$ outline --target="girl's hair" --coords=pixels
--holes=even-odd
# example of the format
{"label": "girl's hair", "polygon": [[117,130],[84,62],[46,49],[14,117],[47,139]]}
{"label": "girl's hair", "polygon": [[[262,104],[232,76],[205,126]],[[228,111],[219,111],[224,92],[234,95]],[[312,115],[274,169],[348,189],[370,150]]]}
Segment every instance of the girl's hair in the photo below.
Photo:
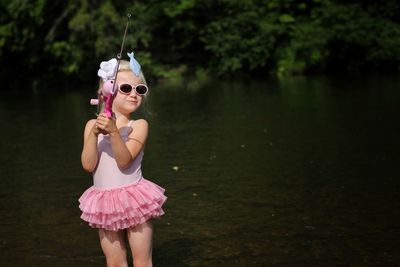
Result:
{"label": "girl's hair", "polygon": [[[127,71],[132,71],[129,65],[129,61],[125,60],[120,60],[120,63],[118,72]],[[140,79],[143,84],[147,85],[147,84],[146,80],[142,71],[140,71],[139,76]]]}
{"label": "girl's hair", "polygon": [[[120,64],[118,70],[118,72],[128,71],[132,71],[129,65],[129,61],[125,60],[120,60]],[[143,84],[147,85],[147,83],[144,75],[142,71],[140,71],[139,76],[140,79]],[[100,93],[100,91],[103,85],[103,81],[100,77],[99,84],[98,93]]]}
{"label": "girl's hair", "polygon": [[[131,71],[132,71],[129,64],[130,62],[126,60],[120,60],[119,69],[118,67],[118,72]],[[150,114],[147,107],[147,100],[149,97],[150,91],[149,89],[145,96],[144,94],[142,99],[142,103],[143,109],[145,114]],[[138,76],[141,81],[141,83],[147,85],[147,83],[144,75],[142,71],[140,71],[139,76]],[[104,108],[104,101],[100,101],[100,103],[98,106],[98,113],[100,113]],[[100,78],[99,83],[99,87],[97,93],[100,95],[102,87],[104,82],[103,82],[102,78]]]}

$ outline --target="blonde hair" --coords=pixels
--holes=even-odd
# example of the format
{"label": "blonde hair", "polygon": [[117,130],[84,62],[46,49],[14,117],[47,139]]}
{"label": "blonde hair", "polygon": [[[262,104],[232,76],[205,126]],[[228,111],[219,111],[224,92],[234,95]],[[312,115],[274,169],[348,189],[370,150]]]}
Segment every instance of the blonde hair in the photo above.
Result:
{"label": "blonde hair", "polygon": [[[131,71],[132,71],[129,65],[129,61],[125,60],[120,60],[120,63],[118,68],[118,72]],[[147,85],[147,83],[144,75],[142,71],[141,70],[138,76],[141,81],[141,83]],[[102,87],[104,82],[103,82],[102,78],[100,78],[99,83],[99,84],[98,92],[99,94]]]}
{"label": "blonde hair", "polygon": [[[121,60],[120,63],[119,67],[118,72],[127,71],[132,71],[129,64],[129,61],[125,60]],[[142,71],[141,70],[138,76],[140,79],[142,84],[148,85],[147,84],[147,83],[144,75]]]}

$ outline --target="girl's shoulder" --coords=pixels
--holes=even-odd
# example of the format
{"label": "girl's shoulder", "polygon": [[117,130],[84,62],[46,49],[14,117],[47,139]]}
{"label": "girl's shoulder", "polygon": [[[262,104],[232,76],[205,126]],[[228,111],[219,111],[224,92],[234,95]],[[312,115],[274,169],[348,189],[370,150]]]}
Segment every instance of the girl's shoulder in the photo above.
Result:
{"label": "girl's shoulder", "polygon": [[142,135],[143,137],[147,136],[148,130],[148,122],[144,119],[139,119],[137,120],[131,121],[130,125],[131,129],[131,136],[136,135]]}
{"label": "girl's shoulder", "polygon": [[84,136],[85,140],[87,138],[89,134],[96,122],[96,120],[94,119],[92,119],[88,121],[87,122],[85,126],[84,132]]}
{"label": "girl's shoulder", "polygon": [[96,119],[91,119],[87,121],[85,128],[92,128],[95,123],[96,123]]}
{"label": "girl's shoulder", "polygon": [[131,124],[133,128],[134,127],[144,127],[148,128],[148,122],[144,119],[136,119],[138,120],[133,120]]}
{"label": "girl's shoulder", "polygon": [[86,125],[93,125],[96,121],[96,119],[91,119],[87,121]]}

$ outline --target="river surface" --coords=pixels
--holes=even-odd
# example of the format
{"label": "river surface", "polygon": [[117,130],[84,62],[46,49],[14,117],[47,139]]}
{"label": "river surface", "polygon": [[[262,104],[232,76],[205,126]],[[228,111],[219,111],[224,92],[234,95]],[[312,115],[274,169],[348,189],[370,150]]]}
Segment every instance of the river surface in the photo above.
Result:
{"label": "river surface", "polygon": [[[164,207],[167,214],[154,222],[155,227],[153,259],[156,266],[400,266],[400,160],[400,77],[369,76],[352,78],[297,77],[274,81],[213,82],[203,87],[196,84],[175,87],[157,86],[151,88],[149,124],[150,130],[143,165],[144,176],[165,188],[168,199]],[[100,248],[97,232],[81,221],[77,198],[92,184],[91,176],[81,169],[80,160],[84,124],[97,111],[87,103],[93,95],[91,89],[58,90],[54,87],[46,92],[31,93],[28,87],[24,93],[5,92],[0,99],[1,136],[0,173],[0,266],[49,266],[71,267],[105,266],[105,259]]]}

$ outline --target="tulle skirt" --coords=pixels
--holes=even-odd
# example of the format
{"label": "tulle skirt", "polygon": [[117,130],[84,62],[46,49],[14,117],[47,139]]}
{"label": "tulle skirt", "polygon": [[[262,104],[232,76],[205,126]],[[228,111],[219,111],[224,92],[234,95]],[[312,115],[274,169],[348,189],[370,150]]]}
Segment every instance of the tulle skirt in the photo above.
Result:
{"label": "tulle skirt", "polygon": [[142,178],[139,182],[121,187],[110,189],[100,189],[93,186],[86,190],[79,199],[80,204],[79,207],[82,212],[81,218],[94,228],[100,228],[108,230],[116,231],[136,226],[152,218],[158,217],[164,214],[162,207],[167,198],[164,194],[165,189],[152,182]]}

